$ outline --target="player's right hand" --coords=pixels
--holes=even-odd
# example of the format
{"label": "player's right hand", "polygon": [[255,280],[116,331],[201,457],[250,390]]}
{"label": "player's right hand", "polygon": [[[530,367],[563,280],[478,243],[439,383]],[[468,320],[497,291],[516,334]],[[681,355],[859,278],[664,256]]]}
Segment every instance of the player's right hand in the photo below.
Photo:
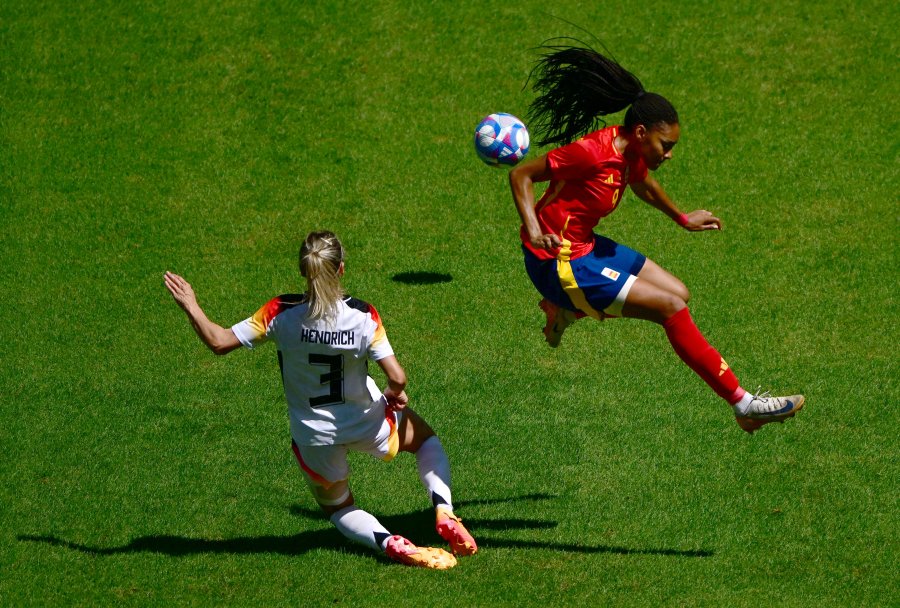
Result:
{"label": "player's right hand", "polygon": [[186,310],[191,306],[196,304],[196,297],[190,284],[180,276],[167,270],[164,276],[165,285],[178,305]]}
{"label": "player's right hand", "polygon": [[385,388],[384,395],[387,402],[388,409],[393,410],[400,410],[406,407],[408,403],[408,397],[404,390],[398,394],[389,388]]}
{"label": "player's right hand", "polygon": [[540,249],[550,250],[562,246],[562,242],[558,235],[552,234],[543,234],[536,237],[531,237],[530,241],[533,247]]}

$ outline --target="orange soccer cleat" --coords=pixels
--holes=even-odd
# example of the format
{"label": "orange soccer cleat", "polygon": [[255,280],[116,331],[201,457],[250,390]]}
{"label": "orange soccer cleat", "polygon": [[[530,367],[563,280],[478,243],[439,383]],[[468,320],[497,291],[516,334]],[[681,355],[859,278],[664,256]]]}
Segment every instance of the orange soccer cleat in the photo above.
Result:
{"label": "orange soccer cleat", "polygon": [[449,543],[451,550],[455,555],[466,556],[475,554],[478,549],[475,540],[467,530],[460,519],[451,511],[442,507],[438,507],[436,513],[436,530],[441,537]]}
{"label": "orange soccer cleat", "polygon": [[390,558],[405,565],[443,570],[454,567],[457,563],[456,557],[441,548],[418,547],[402,536],[394,535],[387,541],[386,553]]}
{"label": "orange soccer cleat", "polygon": [[551,348],[555,348],[559,346],[562,335],[567,327],[577,319],[574,313],[558,306],[546,299],[542,299],[539,303],[539,307],[543,310],[546,315],[546,323],[542,331],[548,344]]}

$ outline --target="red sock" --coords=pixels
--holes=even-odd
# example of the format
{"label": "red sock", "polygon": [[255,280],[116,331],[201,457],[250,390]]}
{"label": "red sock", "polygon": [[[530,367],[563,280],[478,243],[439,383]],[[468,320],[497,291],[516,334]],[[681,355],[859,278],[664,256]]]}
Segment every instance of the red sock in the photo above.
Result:
{"label": "red sock", "polygon": [[720,354],[707,342],[691,318],[688,308],[684,308],[662,323],[668,338],[678,356],[696,373],[721,397],[733,405],[742,397],[745,391],[741,388],[736,377]]}

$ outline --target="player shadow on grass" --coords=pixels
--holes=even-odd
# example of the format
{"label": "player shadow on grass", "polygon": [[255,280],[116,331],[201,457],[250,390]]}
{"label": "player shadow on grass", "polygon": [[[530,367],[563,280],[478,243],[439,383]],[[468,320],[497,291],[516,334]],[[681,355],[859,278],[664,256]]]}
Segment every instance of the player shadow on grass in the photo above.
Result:
{"label": "player shadow on grass", "polygon": [[[330,549],[388,561],[384,556],[349,542],[333,526],[328,528],[284,536],[256,536],[216,540],[168,535],[141,536],[131,540],[128,544],[116,547],[94,547],[49,536],[31,535],[17,535],[19,541],[44,543],[94,555],[112,555],[147,552],[179,557],[203,553],[220,553],[241,554],[274,553],[291,556],[301,555],[315,549]],[[579,545],[533,540],[514,540],[485,535],[486,531],[502,532],[517,529],[549,529],[557,526],[557,522],[531,519],[511,518],[467,518],[464,522],[475,535],[481,551],[498,548],[548,549],[562,552],[659,555],[682,557],[708,557],[713,555],[713,551],[695,550],[632,548],[601,545]],[[435,533],[433,510],[427,509],[407,514],[380,516],[380,520],[394,533],[404,535],[417,544],[442,546],[443,542]],[[523,500],[542,500],[556,497],[544,494],[532,494],[514,498],[471,500],[456,503],[457,507],[495,504]],[[316,509],[295,505],[290,507],[291,514],[311,519],[324,519],[324,515]]]}
{"label": "player shadow on grass", "polygon": [[445,273],[441,273],[426,271],[412,271],[410,272],[404,272],[395,274],[392,278],[393,281],[406,284],[415,285],[429,285],[439,283],[452,282],[452,275]]}

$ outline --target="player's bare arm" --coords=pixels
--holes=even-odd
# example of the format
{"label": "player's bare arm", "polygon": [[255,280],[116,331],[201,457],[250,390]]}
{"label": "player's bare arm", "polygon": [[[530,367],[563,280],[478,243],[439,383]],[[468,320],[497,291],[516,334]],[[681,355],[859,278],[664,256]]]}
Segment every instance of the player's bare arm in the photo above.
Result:
{"label": "player's bare arm", "polygon": [[543,234],[534,211],[534,196],[533,183],[551,180],[551,175],[546,154],[536,158],[519,164],[508,174],[512,193],[520,217],[528,233],[531,244],[536,248],[551,249],[562,245],[561,239],[555,234]]}
{"label": "player's bare arm", "polygon": [[198,303],[191,285],[182,277],[174,273],[167,271],[164,276],[164,283],[175,301],[184,311],[191,323],[194,330],[207,347],[218,355],[223,355],[237,348],[241,345],[231,328],[225,328],[209,320]]}
{"label": "player's bare arm", "polygon": [[636,195],[644,201],[664,213],[677,222],[682,215],[686,218],[685,229],[693,231],[712,230],[721,230],[721,220],[706,210],[696,210],[684,215],[671,200],[660,184],[653,178],[648,175],[643,181],[631,183],[631,188]]}
{"label": "player's bare arm", "polygon": [[408,404],[408,398],[405,392],[405,387],[407,383],[407,378],[404,370],[394,355],[377,360],[377,362],[387,377],[388,385],[384,392],[386,398],[389,406],[395,409],[403,409]]}

